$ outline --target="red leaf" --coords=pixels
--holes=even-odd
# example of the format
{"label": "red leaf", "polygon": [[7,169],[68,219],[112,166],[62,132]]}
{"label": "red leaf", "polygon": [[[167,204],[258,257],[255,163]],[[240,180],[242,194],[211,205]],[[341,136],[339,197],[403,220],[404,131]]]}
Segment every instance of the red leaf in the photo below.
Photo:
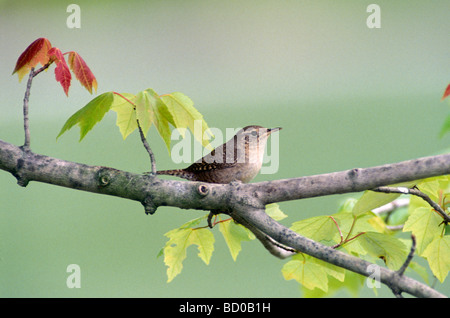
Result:
{"label": "red leaf", "polygon": [[71,82],[71,73],[62,53],[59,48],[53,47],[48,52],[51,59],[55,61],[57,65],[55,69],[55,76],[57,81],[61,84],[66,95],[68,96],[68,93]]}
{"label": "red leaf", "polygon": [[92,94],[92,87],[97,91],[97,82],[95,77],[85,62],[77,52],[69,51],[69,57],[68,61],[71,69],[74,73],[76,77],[85,88]]}
{"label": "red leaf", "polygon": [[450,83],[447,87],[441,100],[443,100],[447,97],[450,96]]}
{"label": "red leaf", "polygon": [[30,71],[34,67],[39,63],[43,66],[48,63],[50,58],[48,52],[52,46],[49,40],[45,38],[38,38],[25,49],[18,59],[16,65],[12,74],[17,72],[19,77],[19,81],[21,81],[24,75]]}

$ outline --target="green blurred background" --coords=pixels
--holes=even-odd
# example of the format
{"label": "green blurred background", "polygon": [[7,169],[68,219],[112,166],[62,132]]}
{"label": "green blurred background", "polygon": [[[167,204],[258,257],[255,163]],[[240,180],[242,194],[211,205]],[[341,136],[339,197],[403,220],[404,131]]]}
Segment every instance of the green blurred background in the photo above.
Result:
{"label": "green blurred background", "polygon": [[[180,91],[191,97],[211,127],[226,128],[257,124],[269,127],[280,126],[280,169],[275,175],[258,175],[254,181],[288,178],[384,164],[434,154],[448,147],[449,136],[439,139],[438,134],[448,110],[448,103],[439,101],[449,81],[450,1],[375,1],[381,8],[381,29],[369,29],[366,24],[368,1],[75,1],[81,7],[81,29],[68,29],[66,7],[74,1],[0,1],[0,84],[0,139],[18,145],[23,143],[22,104],[27,78],[20,83],[11,73],[21,52],[38,37],[46,37],[64,52],[74,50],[80,53],[97,77],[99,93],[113,90],[134,93],[150,87],[161,94]],[[301,292],[296,282],[284,280],[281,273],[283,262],[270,256],[258,242],[244,242],[242,252],[234,263],[217,228],[213,229],[216,239],[215,251],[208,267],[199,259],[195,247],[189,248],[182,274],[168,285],[163,259],[156,256],[165,243],[164,233],[205,212],[162,207],[152,216],[146,216],[141,205],[136,202],[32,182],[22,189],[10,174],[0,170],[0,297],[299,297]],[[67,118],[93,98],[74,80],[67,99],[56,80],[52,69],[33,81],[30,101],[31,145],[35,152],[71,161],[112,167],[138,173],[149,170],[148,157],[135,132],[124,142],[115,124],[115,114],[111,113],[79,143],[78,128],[72,129],[56,142],[55,138]],[[346,195],[281,203],[282,210],[290,216],[282,222],[287,225],[302,218],[334,213]],[[173,164],[155,129],[151,128],[148,139],[156,155],[158,168],[167,169],[184,166]],[[81,266],[81,289],[66,288],[66,268],[70,263]],[[434,287],[449,295],[449,282]],[[364,287],[361,296],[372,297],[374,292]],[[377,295],[391,297],[390,291],[383,287]],[[351,296],[346,291],[336,296]]]}

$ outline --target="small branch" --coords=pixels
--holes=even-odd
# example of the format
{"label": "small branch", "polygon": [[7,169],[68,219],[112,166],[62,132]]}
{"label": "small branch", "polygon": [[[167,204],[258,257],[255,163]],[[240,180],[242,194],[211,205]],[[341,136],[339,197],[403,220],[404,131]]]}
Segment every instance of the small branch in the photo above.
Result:
{"label": "small branch", "polygon": [[51,65],[52,61],[49,61],[49,62],[36,71],[34,71],[34,67],[30,69],[29,77],[27,83],[27,85],[23,102],[24,129],[25,138],[23,147],[24,151],[29,151],[30,149],[30,142],[29,119],[29,98],[32,84],[33,78],[46,69]]}
{"label": "small branch", "polygon": [[402,291],[395,283],[395,281],[401,278],[409,265],[413,257],[415,251],[416,245],[416,240],[414,235],[411,235],[412,243],[410,251],[405,261],[399,270],[396,272],[397,276],[393,281],[392,283],[388,285],[392,291],[396,298],[403,298]]}
{"label": "small branch", "polygon": [[[372,212],[379,216],[384,215],[382,214],[387,214],[385,221],[387,223],[390,216],[392,212],[399,208],[405,207],[409,205],[410,199],[408,198],[400,198],[391,202],[379,207],[372,210]],[[398,231],[403,229],[404,225],[400,224],[401,225],[386,225],[386,229],[393,231]]]}
{"label": "small branch", "polygon": [[383,187],[378,187],[371,190],[377,192],[390,193],[394,193],[409,194],[417,196],[421,198],[427,202],[444,220],[446,224],[450,223],[450,216],[446,214],[444,210],[437,203],[430,199],[430,197],[424,193],[417,189],[412,189],[404,187],[391,187],[381,186]]}
{"label": "small branch", "polygon": [[153,152],[152,151],[147,141],[140,125],[138,119],[136,119],[138,128],[140,134],[141,140],[145,148],[149,155],[151,163],[151,173],[152,175],[156,175],[156,163]]}
{"label": "small branch", "polygon": [[403,229],[404,225],[402,224],[398,225],[386,225],[386,229],[390,230],[391,231],[401,231]]}
{"label": "small branch", "polygon": [[409,198],[400,198],[391,202],[379,207],[372,210],[372,212],[378,215],[380,215],[386,213],[390,213],[399,208],[404,207],[409,205]]}
{"label": "small branch", "polygon": [[47,69],[53,62],[54,61],[50,61],[47,63],[39,69],[38,70],[34,72],[33,77],[35,77],[43,71]]}
{"label": "small branch", "polygon": [[414,235],[411,235],[412,243],[410,251],[405,261],[402,266],[397,272],[400,276],[402,276],[409,265],[413,257],[416,247],[416,240]]}
{"label": "small branch", "polygon": [[29,120],[29,99],[32,82],[33,79],[35,75],[34,70],[34,68],[31,68],[29,75],[28,82],[27,80],[27,85],[23,102],[23,108],[24,126],[24,130],[25,138],[23,148],[26,152],[30,150],[30,141]]}

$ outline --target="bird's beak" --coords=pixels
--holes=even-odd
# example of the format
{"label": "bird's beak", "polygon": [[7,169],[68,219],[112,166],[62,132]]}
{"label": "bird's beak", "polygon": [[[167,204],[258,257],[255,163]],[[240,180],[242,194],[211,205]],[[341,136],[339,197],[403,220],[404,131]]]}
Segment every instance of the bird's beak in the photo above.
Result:
{"label": "bird's beak", "polygon": [[274,132],[278,131],[282,129],[281,127],[278,127],[274,128],[268,129],[267,134],[268,132],[268,136],[269,135]]}

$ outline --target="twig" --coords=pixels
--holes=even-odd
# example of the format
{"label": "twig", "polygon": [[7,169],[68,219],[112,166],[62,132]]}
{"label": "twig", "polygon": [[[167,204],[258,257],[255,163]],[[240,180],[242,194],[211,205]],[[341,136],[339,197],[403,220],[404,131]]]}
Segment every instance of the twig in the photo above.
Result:
{"label": "twig", "polygon": [[34,71],[34,67],[30,69],[29,77],[27,83],[27,85],[23,102],[24,129],[25,138],[23,147],[21,148],[25,151],[30,151],[30,142],[29,119],[29,98],[32,84],[33,78],[46,69],[51,65],[52,61],[49,61],[49,62],[36,71]]}
{"label": "twig", "polygon": [[410,198],[400,198],[398,199],[393,201],[377,208],[373,209],[372,212],[378,215],[385,214],[383,213],[388,213],[392,212],[398,208],[404,207],[408,205],[410,200],[408,199]]}
{"label": "twig", "polygon": [[446,224],[450,223],[450,216],[446,214],[444,210],[437,203],[430,199],[430,197],[424,193],[417,189],[408,188],[404,187],[393,187],[381,186],[383,187],[378,187],[371,190],[377,192],[390,193],[394,193],[409,194],[417,196],[421,198],[427,202],[444,220]]}
{"label": "twig", "polygon": [[[372,210],[372,212],[379,216],[384,215],[382,214],[387,214],[385,221],[387,223],[390,216],[392,212],[399,208],[405,207],[409,205],[410,199],[408,198],[400,198],[391,202],[376,208]],[[404,225],[400,224],[401,225],[386,225],[386,229],[393,231],[398,231],[403,229]]]}
{"label": "twig", "polygon": [[28,105],[31,87],[33,78],[34,78],[34,66],[30,71],[24,98],[23,103],[23,108],[24,126],[24,130],[25,138],[23,148],[26,151],[30,150],[30,141],[29,120],[29,105]]}
{"label": "twig", "polygon": [[[401,267],[396,273],[398,278],[402,277],[405,271],[409,265],[413,257],[415,251],[416,245],[416,240],[414,235],[411,235],[412,243],[410,251],[405,261]],[[392,291],[396,298],[403,298],[402,291],[399,287],[394,284],[388,284]]]}
{"label": "twig", "polygon": [[402,230],[404,226],[403,224],[398,224],[400,225],[386,225],[386,229],[390,230],[391,231],[400,231]]}
{"label": "twig", "polygon": [[416,247],[416,240],[414,235],[411,235],[412,243],[410,251],[405,261],[402,266],[397,272],[400,276],[402,276],[409,265],[413,257]]}
{"label": "twig", "polygon": [[150,157],[151,165],[151,173],[152,175],[156,175],[156,163],[153,152],[152,151],[147,141],[140,125],[138,119],[136,119],[138,128],[140,134],[141,140],[144,146]]}

